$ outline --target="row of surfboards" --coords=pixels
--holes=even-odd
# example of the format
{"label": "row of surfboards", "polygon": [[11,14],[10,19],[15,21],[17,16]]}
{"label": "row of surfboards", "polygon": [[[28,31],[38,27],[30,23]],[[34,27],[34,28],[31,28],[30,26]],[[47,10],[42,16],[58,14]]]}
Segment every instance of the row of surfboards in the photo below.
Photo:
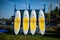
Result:
{"label": "row of surfboards", "polygon": [[[28,10],[25,10],[23,16],[23,32],[25,35],[28,34],[29,26],[30,28],[30,32],[33,36],[35,33],[37,24],[36,26],[36,23],[37,19],[36,18],[36,14],[35,10],[32,10],[31,13],[31,15],[29,19],[29,14]],[[21,14],[19,10],[17,10],[15,14],[14,25],[14,33],[17,35],[19,33],[21,26],[20,28],[21,22]],[[43,10],[40,10],[38,16],[38,21],[40,32],[43,36],[45,32],[45,19]],[[30,23],[29,21],[30,19]]]}

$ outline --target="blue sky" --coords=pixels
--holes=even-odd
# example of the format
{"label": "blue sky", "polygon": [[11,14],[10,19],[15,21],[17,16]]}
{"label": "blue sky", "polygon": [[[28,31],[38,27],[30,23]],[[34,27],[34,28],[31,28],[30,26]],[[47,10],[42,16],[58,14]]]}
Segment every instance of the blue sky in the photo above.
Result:
{"label": "blue sky", "polygon": [[[26,9],[26,3],[27,1],[25,0],[0,0],[0,18],[10,18],[13,14],[14,16],[14,4],[16,4],[16,9]],[[46,7],[45,12],[48,12],[48,8],[51,2],[51,0],[28,0],[28,3],[29,5],[30,3],[30,8],[33,9],[43,9],[44,8],[44,4],[46,4]],[[53,4],[52,8],[53,10],[60,1],[58,0],[58,3],[57,0],[52,0],[52,6]],[[27,7],[28,9],[28,6]]]}

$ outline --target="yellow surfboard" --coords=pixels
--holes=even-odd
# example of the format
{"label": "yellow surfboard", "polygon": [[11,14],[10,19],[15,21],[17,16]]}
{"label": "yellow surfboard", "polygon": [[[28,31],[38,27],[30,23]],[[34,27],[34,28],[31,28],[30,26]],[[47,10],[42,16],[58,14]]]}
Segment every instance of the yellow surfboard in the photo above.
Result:
{"label": "yellow surfboard", "polygon": [[38,17],[39,23],[38,21],[39,25],[40,32],[43,36],[45,32],[45,20],[44,13],[41,9],[39,12],[39,19]]}
{"label": "yellow surfboard", "polygon": [[14,24],[14,31],[16,35],[19,33],[20,27],[21,19],[20,12],[21,11],[17,10],[15,15]]}
{"label": "yellow surfboard", "polygon": [[34,35],[36,30],[36,14],[35,10],[32,10],[30,18],[30,30],[32,35]]}
{"label": "yellow surfboard", "polygon": [[23,22],[23,31],[25,35],[28,33],[29,27],[29,15],[28,10],[26,10],[24,11]]}

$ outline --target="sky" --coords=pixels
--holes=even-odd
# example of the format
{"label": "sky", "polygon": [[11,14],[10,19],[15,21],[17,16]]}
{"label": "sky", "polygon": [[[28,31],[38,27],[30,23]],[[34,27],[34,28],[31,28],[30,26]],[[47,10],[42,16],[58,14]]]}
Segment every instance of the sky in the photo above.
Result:
{"label": "sky", "polygon": [[[26,9],[26,2],[27,4],[28,5],[30,4],[30,10],[31,9],[35,9],[38,10],[39,9],[40,10],[44,8],[44,4],[46,4],[46,5],[45,9],[46,7],[45,12],[48,12],[48,8],[51,3],[51,0],[28,0],[28,3],[27,0],[0,0],[0,18],[10,18],[13,14],[14,16],[14,4],[16,4],[16,8],[17,10],[20,9],[21,10],[22,9]],[[52,11],[58,4],[59,2],[60,4],[60,0],[56,1],[58,0],[52,0]],[[27,6],[27,8],[28,10],[29,8],[28,9],[29,6]]]}

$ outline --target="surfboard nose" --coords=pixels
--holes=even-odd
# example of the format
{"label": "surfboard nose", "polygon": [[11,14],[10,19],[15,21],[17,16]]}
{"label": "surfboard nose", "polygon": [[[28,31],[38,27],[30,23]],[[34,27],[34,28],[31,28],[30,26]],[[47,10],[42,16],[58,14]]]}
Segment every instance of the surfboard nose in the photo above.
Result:
{"label": "surfboard nose", "polygon": [[24,17],[30,16],[28,14],[28,10],[25,10],[24,13]]}
{"label": "surfboard nose", "polygon": [[44,14],[43,10],[40,10],[39,13],[39,17],[44,17],[44,15],[42,14]]}
{"label": "surfboard nose", "polygon": [[21,11],[17,10],[15,15],[16,17],[20,17],[20,12]]}
{"label": "surfboard nose", "polygon": [[36,15],[36,14],[35,10],[32,10],[31,13],[31,17],[35,17]]}

